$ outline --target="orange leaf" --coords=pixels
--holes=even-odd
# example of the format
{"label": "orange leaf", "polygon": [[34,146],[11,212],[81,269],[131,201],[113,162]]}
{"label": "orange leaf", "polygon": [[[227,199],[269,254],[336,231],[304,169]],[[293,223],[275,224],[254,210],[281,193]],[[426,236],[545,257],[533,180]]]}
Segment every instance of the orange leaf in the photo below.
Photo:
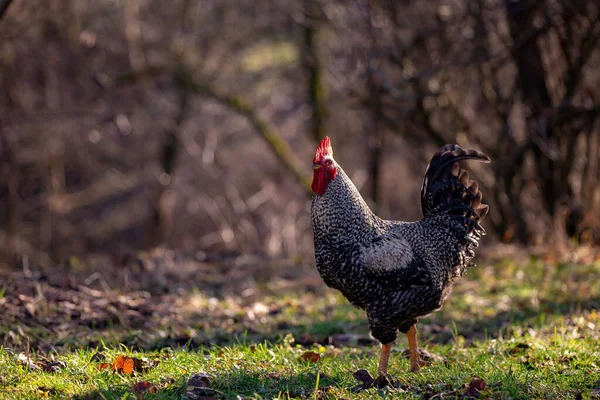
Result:
{"label": "orange leaf", "polygon": [[128,375],[133,373],[135,365],[133,359],[129,357],[125,357],[124,361],[123,362],[122,371],[123,373]]}
{"label": "orange leaf", "polygon": [[96,367],[100,370],[107,369],[111,366],[107,363],[103,362],[104,363],[101,363]]}
{"label": "orange leaf", "polygon": [[121,372],[123,369],[123,368],[125,361],[128,357],[121,355],[119,355],[113,362],[112,369],[117,372]]}
{"label": "orange leaf", "polygon": [[311,351],[307,351],[299,357],[299,361],[314,363],[318,362],[321,358],[320,354]]}
{"label": "orange leaf", "polygon": [[157,364],[155,363],[145,366],[143,360],[126,356],[120,355],[114,361],[111,368],[116,372],[121,372],[128,375],[132,374],[134,371],[139,372],[143,372],[147,369],[152,367]]}

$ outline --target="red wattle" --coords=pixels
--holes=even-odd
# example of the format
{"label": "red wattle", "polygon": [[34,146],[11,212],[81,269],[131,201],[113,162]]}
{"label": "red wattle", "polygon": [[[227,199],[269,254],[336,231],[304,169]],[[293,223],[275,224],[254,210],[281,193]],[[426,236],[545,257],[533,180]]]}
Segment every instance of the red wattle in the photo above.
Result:
{"label": "red wattle", "polygon": [[313,179],[311,187],[314,193],[319,195],[323,195],[325,193],[327,186],[327,180],[325,175],[325,170],[321,168],[322,169],[316,170],[314,171],[313,175]]}
{"label": "red wattle", "polygon": [[313,174],[312,189],[315,194],[322,195],[326,192],[328,185],[330,181],[336,178],[337,174],[337,168],[322,167],[321,169],[315,170]]}

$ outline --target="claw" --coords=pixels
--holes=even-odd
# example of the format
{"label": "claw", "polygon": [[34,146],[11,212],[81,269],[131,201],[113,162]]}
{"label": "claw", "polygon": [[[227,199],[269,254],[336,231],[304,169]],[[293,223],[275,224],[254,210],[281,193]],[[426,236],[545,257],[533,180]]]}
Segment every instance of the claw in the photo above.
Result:
{"label": "claw", "polygon": [[431,362],[426,361],[419,359],[418,358],[415,362],[411,362],[411,372],[412,372],[416,373],[420,371],[421,367],[423,367],[431,365]]}

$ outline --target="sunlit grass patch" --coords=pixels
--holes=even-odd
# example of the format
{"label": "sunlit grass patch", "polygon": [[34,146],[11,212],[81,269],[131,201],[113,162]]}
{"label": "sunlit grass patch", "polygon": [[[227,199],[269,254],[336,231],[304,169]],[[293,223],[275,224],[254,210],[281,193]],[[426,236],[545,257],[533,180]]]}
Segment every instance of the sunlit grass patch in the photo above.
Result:
{"label": "sunlit grass patch", "polygon": [[[444,357],[445,361],[432,364],[419,374],[408,373],[409,362],[401,353],[402,348],[397,347],[392,354],[391,373],[398,381],[398,388],[372,389],[359,393],[351,392],[357,383],[351,374],[362,367],[375,373],[378,350],[377,345],[359,349],[317,345],[308,348],[320,356],[316,362],[303,361],[302,355],[307,347],[295,344],[291,335],[277,344],[238,344],[222,347],[137,352],[123,347],[108,348],[101,351],[103,359],[98,360],[94,349],[43,356],[34,352],[30,357],[35,361],[52,358],[63,361],[66,367],[57,372],[32,371],[22,364],[14,353],[5,349],[0,350],[1,393],[4,398],[25,398],[74,396],[78,398],[136,398],[136,384],[143,382],[154,388],[154,392],[144,394],[145,398],[184,398],[190,377],[196,374],[206,374],[209,384],[202,391],[218,398],[233,398],[239,395],[245,398],[313,398],[316,394],[322,398],[370,398],[377,392],[393,392],[395,398],[421,398],[446,393],[463,393],[466,385],[476,376],[486,382],[485,398],[556,398],[573,397],[580,393],[590,393],[600,385],[599,377],[600,344],[595,340],[570,338],[568,333],[557,334],[541,339],[525,335],[520,338],[494,339],[469,343],[457,342],[427,348]],[[121,354],[151,362],[153,366],[143,371],[129,374],[98,367],[102,362],[110,363]]]}
{"label": "sunlit grass patch", "polygon": [[[376,374],[379,345],[370,338],[364,312],[353,307],[339,294],[320,285],[307,286],[299,282],[265,282],[260,290],[249,296],[232,293],[222,296],[201,288],[154,298],[141,292],[125,293],[111,292],[108,302],[118,314],[99,325],[52,319],[65,300],[53,301],[53,296],[66,296],[65,291],[54,293],[52,288],[41,285],[34,291],[44,296],[44,307],[35,306],[36,318],[0,326],[5,347],[0,350],[0,398],[58,398],[62,397],[119,399],[136,397],[167,399],[184,398],[190,387],[203,395],[219,398],[372,398],[379,395],[399,398],[462,397],[476,378],[483,380],[485,387],[481,393],[484,398],[589,398],[600,389],[600,269],[598,263],[555,263],[533,257],[525,261],[502,260],[472,269],[459,282],[442,310],[419,322],[420,342],[424,348],[445,360],[424,368],[420,374],[409,373],[409,363],[403,354],[407,339],[401,334],[393,350],[389,371],[396,381],[393,387],[353,392],[358,383],[352,374],[361,368]],[[27,337],[31,342],[31,362],[41,365],[59,361],[64,363],[53,372],[33,370],[22,359]],[[143,366],[128,373],[112,366],[119,355],[141,360]],[[92,304],[76,290],[68,293],[73,303]],[[10,286],[2,300],[14,307],[17,302],[11,303],[14,289]],[[96,358],[97,349],[101,349],[103,360]],[[303,357],[307,350],[317,355]],[[195,375],[197,386],[189,385]],[[135,320],[125,318],[137,312]]]}

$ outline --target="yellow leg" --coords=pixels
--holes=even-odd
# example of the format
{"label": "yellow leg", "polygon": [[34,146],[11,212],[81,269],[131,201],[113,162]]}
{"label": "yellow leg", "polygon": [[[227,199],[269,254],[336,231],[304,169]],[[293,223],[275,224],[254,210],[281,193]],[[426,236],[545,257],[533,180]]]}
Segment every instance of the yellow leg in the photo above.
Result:
{"label": "yellow leg", "polygon": [[389,343],[387,344],[383,344],[381,350],[380,359],[378,369],[378,375],[385,375],[387,374],[388,364],[391,348],[393,343]]}
{"label": "yellow leg", "polygon": [[420,357],[418,347],[417,334],[416,325],[414,325],[407,331],[408,342],[410,355],[411,371],[414,372],[418,372],[421,367],[427,365],[428,363],[420,360]]}

